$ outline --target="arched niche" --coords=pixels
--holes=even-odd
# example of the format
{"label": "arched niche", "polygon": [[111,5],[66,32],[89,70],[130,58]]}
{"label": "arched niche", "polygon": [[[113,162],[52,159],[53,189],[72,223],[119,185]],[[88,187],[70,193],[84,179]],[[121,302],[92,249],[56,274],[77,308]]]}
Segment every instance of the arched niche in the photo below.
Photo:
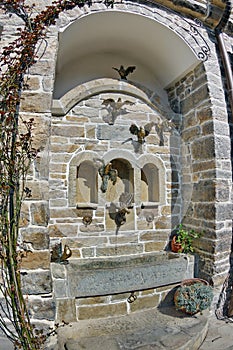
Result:
{"label": "arched niche", "polygon": [[89,161],[84,161],[77,166],[76,185],[76,203],[96,203],[97,205],[98,199],[98,192],[97,188],[98,184],[97,179],[97,170],[96,168],[91,161],[87,160]]}
{"label": "arched niche", "polygon": [[94,160],[99,156],[94,152],[90,152],[87,151],[74,155],[69,165],[68,190],[68,200],[69,206],[74,207],[97,207],[98,201],[98,171]]}
{"label": "arched niche", "polygon": [[113,170],[114,169],[116,169],[118,174],[116,184],[114,185],[110,182],[109,181],[108,188],[106,194],[106,201],[109,202],[119,202],[120,200],[120,196],[125,193],[132,194],[133,197],[134,191],[134,173],[133,168],[131,164],[128,160],[121,158],[117,158],[112,160],[111,161]]}
{"label": "arched niche", "polygon": [[159,170],[156,165],[151,163],[146,163],[141,170],[141,202],[144,203],[159,203],[160,195],[159,171]]}
{"label": "arched niche", "polygon": [[140,174],[138,174],[138,198],[142,206],[148,206],[156,204],[160,205],[164,205],[166,201],[166,173],[165,166],[163,162],[160,158],[155,155],[151,154],[141,155],[137,162],[137,165],[140,170]]}

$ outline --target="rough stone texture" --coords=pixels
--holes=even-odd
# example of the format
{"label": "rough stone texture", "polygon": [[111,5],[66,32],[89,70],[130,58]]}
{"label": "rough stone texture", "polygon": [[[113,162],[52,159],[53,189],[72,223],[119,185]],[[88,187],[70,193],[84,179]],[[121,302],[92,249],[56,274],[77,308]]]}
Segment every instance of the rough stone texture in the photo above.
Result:
{"label": "rough stone texture", "polygon": [[61,321],[68,322],[73,322],[77,320],[76,315],[75,300],[73,299],[57,299],[57,303],[56,308],[57,306],[57,312],[56,321],[59,322],[63,322]]}
{"label": "rough stone texture", "polygon": [[194,261],[178,254],[155,253],[150,255],[146,254],[138,257],[126,257],[106,259],[94,259],[70,260],[69,264],[64,265],[52,264],[52,272],[55,289],[55,297],[60,298],[66,296],[70,298],[85,297],[93,297],[107,294],[108,295],[130,291],[142,290],[178,282],[185,278],[189,278],[193,276],[193,265]]}
{"label": "rough stone texture", "polygon": [[32,204],[31,207],[32,222],[34,225],[43,226],[47,226],[49,218],[48,205],[47,203],[35,203],[37,204]]}
{"label": "rough stone texture", "polygon": [[23,271],[21,276],[22,280],[22,284],[23,292],[26,294],[32,295],[35,294],[35,295],[40,294],[47,294],[52,292],[52,284],[50,271],[40,271],[34,272],[36,271],[30,272],[29,271],[25,273]]}
{"label": "rough stone texture", "polygon": [[40,269],[49,269],[50,267],[50,253],[45,251],[37,252],[30,252],[30,251],[25,254],[27,255],[22,258],[21,267],[23,269],[31,270]]}
{"label": "rough stone texture", "polygon": [[49,239],[48,230],[45,228],[40,228],[30,228],[22,230],[21,229],[22,239],[25,243],[31,243],[33,249],[38,250],[44,249],[48,249],[49,245]]}
{"label": "rough stone texture", "polygon": [[32,317],[38,320],[42,320],[47,319],[45,320],[53,321],[55,318],[55,301],[52,299],[44,299],[40,298],[42,299],[36,299],[30,300],[29,298],[29,311]]}

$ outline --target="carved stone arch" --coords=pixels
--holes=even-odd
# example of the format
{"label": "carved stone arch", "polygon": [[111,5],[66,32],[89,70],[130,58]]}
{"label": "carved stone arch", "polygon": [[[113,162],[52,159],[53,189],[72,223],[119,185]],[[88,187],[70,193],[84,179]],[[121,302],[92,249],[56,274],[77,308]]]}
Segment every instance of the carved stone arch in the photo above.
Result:
{"label": "carved stone arch", "polygon": [[59,99],[54,99],[52,107],[52,114],[58,116],[62,116],[69,112],[74,106],[84,100],[86,100],[91,97],[103,93],[121,93],[132,96],[138,98],[146,104],[157,111],[158,113],[163,114],[170,117],[175,114],[168,106],[161,105],[159,96],[155,93],[144,87],[134,83],[130,82],[121,81],[114,79],[105,78],[101,79],[96,79],[75,87],[69,91]]}

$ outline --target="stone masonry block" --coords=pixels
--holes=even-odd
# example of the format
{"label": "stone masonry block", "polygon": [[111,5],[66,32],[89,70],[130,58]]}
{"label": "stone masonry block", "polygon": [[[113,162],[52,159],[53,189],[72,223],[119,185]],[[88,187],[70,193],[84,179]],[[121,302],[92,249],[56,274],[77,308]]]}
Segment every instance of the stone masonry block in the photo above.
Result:
{"label": "stone masonry block", "polygon": [[28,243],[29,243],[32,245],[33,249],[37,250],[48,249],[49,245],[49,237],[47,228],[43,229],[44,228],[34,228],[30,227],[32,228],[22,229],[21,232],[23,242]]}
{"label": "stone masonry block", "polygon": [[24,92],[21,102],[21,111],[28,112],[36,112],[41,113],[46,112],[50,112],[51,102],[51,93],[41,93],[43,92],[37,93],[29,92]]}
{"label": "stone masonry block", "polygon": [[195,140],[191,145],[191,151],[193,160],[207,160],[215,157],[215,145],[214,138],[212,135],[211,137],[207,137],[203,139],[201,138]]}
{"label": "stone masonry block", "polygon": [[144,310],[154,308],[158,306],[160,299],[160,297],[158,293],[157,295],[153,295],[140,297],[137,298],[136,301],[130,304],[130,311],[132,312]]}
{"label": "stone masonry block", "polygon": [[22,269],[31,269],[29,270],[38,269],[49,269],[50,267],[50,252],[48,251],[37,252],[39,251],[35,252],[27,252],[26,257],[25,255],[22,259],[21,266]]}
{"label": "stone masonry block", "polygon": [[127,307],[126,302],[122,302],[120,303],[101,305],[96,305],[98,306],[91,305],[91,307],[87,306],[88,307],[80,306],[78,308],[78,319],[80,320],[97,318],[101,318],[105,317],[125,315],[127,312]]}
{"label": "stone masonry block", "polygon": [[21,277],[22,281],[22,285],[23,293],[31,295],[36,294],[34,295],[41,294],[47,294],[52,292],[52,283],[50,271],[43,271],[39,270],[37,271],[30,272],[24,273],[23,272]]}
{"label": "stone masonry block", "polygon": [[63,299],[57,299],[57,317],[56,321],[59,322],[65,321],[66,322],[73,322],[77,321],[76,314],[75,298],[65,298]]}
{"label": "stone masonry block", "polygon": [[36,299],[32,298],[34,299],[29,299],[29,310],[30,314],[34,319],[45,320],[53,321],[55,318],[55,302],[52,298],[50,299]]}
{"label": "stone masonry block", "polygon": [[32,203],[30,208],[31,210],[32,219],[32,223],[35,225],[42,226],[46,226],[48,223],[49,218],[49,214],[48,203],[42,203],[38,202],[40,203]]}

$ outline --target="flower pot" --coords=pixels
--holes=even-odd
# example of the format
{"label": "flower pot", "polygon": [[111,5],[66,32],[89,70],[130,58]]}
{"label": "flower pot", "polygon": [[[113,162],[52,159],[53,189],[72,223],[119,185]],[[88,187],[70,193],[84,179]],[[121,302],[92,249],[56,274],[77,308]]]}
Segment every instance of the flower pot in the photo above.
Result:
{"label": "flower pot", "polygon": [[187,314],[192,315],[196,314],[196,313],[204,310],[209,307],[212,301],[213,295],[212,290],[207,281],[202,279],[196,278],[191,279],[183,280],[180,285],[177,289],[174,295],[174,301],[176,309],[181,311]]}
{"label": "flower pot", "polygon": [[171,244],[171,248],[172,252],[178,253],[182,253],[183,249],[181,245],[181,243],[176,242],[176,237],[175,235],[172,239]]}

